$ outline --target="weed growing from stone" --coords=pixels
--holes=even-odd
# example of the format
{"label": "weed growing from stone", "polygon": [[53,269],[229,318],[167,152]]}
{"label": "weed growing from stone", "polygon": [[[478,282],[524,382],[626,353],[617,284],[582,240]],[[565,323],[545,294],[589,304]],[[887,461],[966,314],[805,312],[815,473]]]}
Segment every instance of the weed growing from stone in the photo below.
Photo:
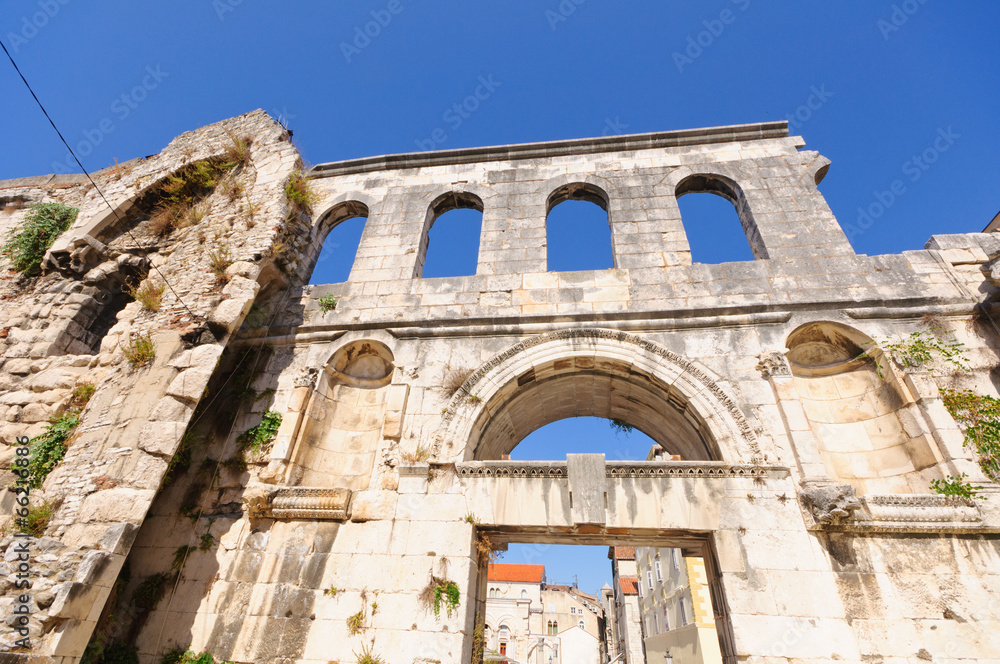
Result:
{"label": "weed growing from stone", "polygon": [[415,450],[411,451],[402,452],[402,461],[410,463],[420,463],[428,461],[431,455],[430,449],[420,443]]}
{"label": "weed growing from stone", "polygon": [[66,454],[66,444],[70,436],[80,421],[77,412],[71,412],[58,417],[51,418],[43,433],[29,441],[30,452],[28,466],[29,480],[29,486],[36,489],[41,487],[46,477],[59,463]]}
{"label": "weed growing from stone", "polygon": [[970,447],[976,452],[980,467],[986,475],[995,481],[1000,481],[1000,399],[977,394],[970,390],[957,391],[948,389],[941,389],[943,404],[955,420],[962,426],[965,446]]}
{"label": "weed growing from stone", "polygon": [[171,567],[174,571],[179,573],[183,568],[189,555],[193,552],[197,550],[196,547],[189,545],[182,545],[175,550],[173,559],[171,565]]}
{"label": "weed growing from stone", "polygon": [[449,364],[445,366],[445,371],[442,380],[442,387],[446,393],[453,393],[460,389],[474,370],[463,364],[453,367]]}
{"label": "weed growing from stone", "polygon": [[206,552],[211,550],[215,544],[215,540],[214,536],[210,533],[205,533],[200,537],[200,542],[198,548],[199,551]]}
{"label": "weed growing from stone", "polygon": [[234,167],[244,167],[250,160],[250,147],[252,143],[252,139],[246,136],[238,137],[232,131],[226,131],[227,135],[231,141],[231,145],[227,149],[225,155],[227,163],[231,163]]}
{"label": "weed growing from stone", "polygon": [[374,643],[363,645],[361,653],[355,652],[356,664],[386,664],[384,659],[382,658],[374,652]]}
{"label": "weed growing from stone", "polygon": [[[950,365],[964,372],[970,372],[965,355],[965,346],[960,341],[939,339],[934,333],[943,329],[937,326],[927,331],[916,331],[898,340],[886,338],[877,340],[877,345],[901,368],[917,368],[932,363],[936,360]],[[881,380],[885,378],[876,360],[876,372]],[[865,358],[873,357],[868,351],[858,357]]]}
{"label": "weed growing from stone", "polygon": [[143,580],[133,591],[131,599],[132,605],[141,610],[150,611],[155,608],[166,592],[167,585],[171,578],[162,573],[156,573]]}
{"label": "weed growing from stone", "polygon": [[275,437],[282,420],[281,414],[273,411],[266,411],[259,424],[246,431],[238,437],[237,442],[241,451],[248,452],[255,457],[264,452]]}
{"label": "weed growing from stone", "polygon": [[167,651],[160,659],[159,664],[180,664],[182,661],[187,648],[178,646]]}
{"label": "weed growing from stone", "polygon": [[138,648],[121,640],[115,640],[101,649],[94,657],[91,661],[95,664],[139,664],[138,652]]}
{"label": "weed growing from stone", "polygon": [[71,406],[82,409],[89,401],[96,392],[96,386],[90,382],[84,382],[77,385],[72,392]]}
{"label": "weed growing from stone", "polygon": [[58,203],[39,203],[31,206],[23,221],[8,231],[5,243],[0,248],[0,255],[8,260],[10,269],[29,276],[39,272],[42,261],[46,252],[58,236],[74,222],[78,213],[78,209]]}
{"label": "weed growing from stone", "polygon": [[351,636],[356,635],[365,630],[365,609],[363,608],[362,610],[348,617],[346,622],[348,631]]}
{"label": "weed growing from stone", "polygon": [[329,588],[324,589],[323,594],[335,598],[339,592],[338,588],[334,586],[330,586]]}
{"label": "weed growing from stone", "polygon": [[[159,664],[215,664],[215,659],[213,655],[207,652],[197,653],[185,648],[176,647],[168,651],[161,658]],[[233,664],[230,662],[222,662],[219,664]]]}
{"label": "weed growing from stone", "polygon": [[446,581],[437,585],[434,590],[434,603],[433,605],[435,616],[440,616],[442,602],[445,606],[447,615],[450,617],[453,612],[457,611],[460,601],[460,591],[457,585],[451,581]]}
{"label": "weed growing from stone", "polygon": [[141,368],[151,363],[155,357],[156,351],[155,344],[152,339],[151,334],[147,332],[144,334],[138,334],[134,333],[130,335],[129,342],[125,345],[119,344],[124,354],[126,359],[133,368]]}
{"label": "weed growing from stone", "polygon": [[193,436],[190,432],[186,432],[183,437],[177,449],[169,462],[162,482],[162,486],[168,486],[180,475],[186,472],[190,467],[192,451]]}
{"label": "weed growing from stone", "polygon": [[166,287],[165,284],[157,284],[150,280],[146,280],[138,288],[133,287],[128,290],[128,294],[142,305],[145,310],[152,311],[159,311],[162,301],[162,297]]}
{"label": "weed growing from stone", "polygon": [[301,171],[296,169],[290,176],[285,185],[285,191],[287,202],[293,211],[302,213],[311,214],[313,205],[315,204],[317,197],[315,193]]}
{"label": "weed growing from stone", "polygon": [[936,479],[931,481],[931,487],[934,492],[941,495],[966,499],[978,498],[985,501],[985,496],[979,494],[977,488],[966,481],[967,477],[966,473],[960,473],[956,476],[949,476],[942,480]]}
{"label": "weed growing from stone", "polygon": [[215,277],[218,285],[222,285],[228,282],[229,278],[227,270],[233,262],[229,246],[225,244],[220,244],[208,254],[210,270]]}
{"label": "weed growing from stone", "polygon": [[334,311],[338,303],[338,299],[332,295],[328,294],[319,298],[318,303],[320,309],[324,312]]}
{"label": "weed growing from stone", "polygon": [[623,434],[627,436],[634,431],[634,427],[619,419],[616,418],[609,420],[609,425],[616,437]]}
{"label": "weed growing from stone", "polygon": [[28,514],[24,521],[23,532],[34,537],[41,537],[44,533],[48,525],[55,510],[55,504],[50,501],[45,501],[39,505],[33,506],[28,509]]}

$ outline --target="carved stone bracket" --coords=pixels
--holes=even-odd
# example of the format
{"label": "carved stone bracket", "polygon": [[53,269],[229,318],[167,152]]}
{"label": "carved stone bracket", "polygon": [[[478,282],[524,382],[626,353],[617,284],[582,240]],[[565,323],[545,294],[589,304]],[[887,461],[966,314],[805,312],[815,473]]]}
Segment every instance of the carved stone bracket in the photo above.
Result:
{"label": "carved stone bracket", "polygon": [[251,485],[244,494],[244,509],[251,518],[345,520],[350,517],[349,510],[352,493],[349,489],[314,487],[283,487],[272,485]]}
{"label": "carved stone bracket", "polygon": [[817,523],[823,525],[840,525],[854,518],[854,513],[863,507],[856,496],[856,489],[850,484],[834,484],[832,485],[809,486],[802,492],[802,499],[811,512]]}
{"label": "carved stone bracket", "polygon": [[765,379],[774,376],[787,376],[791,375],[790,367],[784,354],[776,351],[759,354],[757,368]]}
{"label": "carved stone bracket", "polygon": [[307,387],[311,388],[315,385],[316,379],[319,373],[319,367],[310,367],[306,369],[299,375],[295,378],[294,383],[296,387]]}

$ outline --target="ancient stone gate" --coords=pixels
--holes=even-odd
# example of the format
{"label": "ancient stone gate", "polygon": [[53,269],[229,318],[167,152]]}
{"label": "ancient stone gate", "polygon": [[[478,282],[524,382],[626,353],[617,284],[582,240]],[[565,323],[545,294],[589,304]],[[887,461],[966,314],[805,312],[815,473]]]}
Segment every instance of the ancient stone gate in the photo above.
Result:
{"label": "ancient stone gate", "polygon": [[[116,202],[125,211],[157,177],[195,158],[186,145],[217,154],[224,127],[253,133],[252,176],[245,185],[267,209],[250,225],[246,207],[215,193],[209,218],[230,226],[234,257],[227,292],[190,330],[135,310],[119,315],[115,339],[144,324],[159,333],[160,350],[144,381],[129,372],[109,373],[82,415],[84,432],[45,487],[64,501],[48,533],[79,560],[36,628],[42,653],[77,662],[91,638],[132,640],[146,663],[179,645],[238,662],[354,662],[366,649],[391,663],[473,662],[482,597],[485,536],[493,546],[513,542],[658,543],[706,556],[726,662],[1000,661],[1000,494],[942,402],[941,387],[996,395],[997,334],[990,331],[994,286],[987,263],[1000,252],[1000,241],[988,234],[934,236],[924,250],[872,257],[855,254],[817,188],[830,163],[777,123],[379,157],[319,165],[308,172],[312,210],[296,210],[281,193],[297,158],[279,128],[259,113],[195,132],[123,179]],[[525,435],[549,422],[581,414],[617,419],[647,433],[682,461],[650,461],[574,456],[545,463],[503,461]],[[546,271],[546,218],[552,207],[569,198],[595,202],[609,213],[615,268],[583,272]],[[676,198],[696,191],[717,194],[733,203],[756,261],[694,265]],[[421,278],[430,227],[441,214],[464,206],[484,212],[476,275],[453,278]],[[84,248],[111,243],[113,223],[84,199],[81,218],[49,255],[67,283],[91,273]],[[343,220],[367,217],[348,282],[307,286],[327,233]],[[954,373],[947,364],[907,365],[880,351],[878,344],[916,332],[960,341],[971,371]],[[947,499],[931,492],[931,481],[965,472],[989,500]],[[186,236],[155,253],[169,279],[185,250],[197,258],[210,250]],[[463,593],[457,613],[434,615],[426,593],[448,579]],[[281,416],[274,440],[260,448],[239,447],[242,434],[274,412]],[[115,344],[107,340],[91,366],[116,367]],[[162,596],[145,604],[135,590],[161,577]],[[187,471],[162,480],[178,450],[190,456]],[[133,402],[133,418],[112,427],[108,418]],[[232,388],[243,381],[253,395],[233,401]],[[10,383],[32,380],[31,366]]]}

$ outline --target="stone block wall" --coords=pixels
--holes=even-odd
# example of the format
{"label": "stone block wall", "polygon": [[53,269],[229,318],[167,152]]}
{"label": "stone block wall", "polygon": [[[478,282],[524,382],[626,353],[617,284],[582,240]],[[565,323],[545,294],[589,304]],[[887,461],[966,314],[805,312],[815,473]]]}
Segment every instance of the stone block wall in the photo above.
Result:
{"label": "stone block wall", "polygon": [[[41,496],[63,501],[39,546],[59,552],[44,560],[33,627],[40,654],[70,664],[87,646],[121,639],[135,644],[144,664],[179,646],[238,662],[354,662],[366,648],[400,664],[473,662],[486,553],[511,541],[676,547],[704,558],[725,662],[1000,661],[996,576],[1000,494],[942,403],[942,387],[993,395],[1000,336],[991,325],[1000,273],[992,271],[1000,243],[988,234],[934,236],[924,249],[884,256],[855,255],[816,186],[829,164],[779,123],[373,158],[316,166],[308,177],[317,198],[310,216],[290,210],[282,190],[298,159],[282,128],[256,112],[181,136],[162,153],[101,180],[124,216],[148,189],[185,163],[220,154],[231,132],[253,135],[251,164],[238,174],[256,212],[219,190],[206,200],[205,241],[192,229],[157,244],[149,260],[176,288],[155,316],[129,303],[91,355],[55,345],[73,315],[56,316],[93,272],[97,291],[128,244],[90,192],[69,186],[82,215],[49,253],[50,272],[32,283],[3,282],[15,320],[0,374],[5,436],[37,433],[84,375],[98,385],[65,460],[47,480]],[[521,464],[497,461],[535,427],[578,414],[614,418],[643,430],[683,461],[652,461],[626,437],[611,442],[601,462]],[[545,219],[553,204],[572,198],[595,201],[608,211],[615,261],[613,270],[547,272]],[[676,198],[700,190],[732,201],[756,261],[693,265]],[[429,227],[449,207],[475,207],[484,213],[476,275],[421,279]],[[347,283],[307,285],[327,232],[352,215],[368,218]],[[969,372],[936,361],[910,366],[878,348],[917,332],[962,343]],[[154,333],[158,360],[139,372],[124,364],[117,344],[139,330]],[[989,500],[970,502],[933,495],[931,481],[964,472]],[[275,438],[251,454],[237,454],[242,436],[269,411],[282,417]],[[208,252],[221,241],[232,246],[231,280],[221,291],[207,272]],[[446,580],[461,588],[459,612],[435,616],[426,594]],[[0,185],[0,194],[52,195],[51,180]],[[162,574],[164,595],[150,607],[137,604],[134,592]],[[189,461],[162,480],[187,431]],[[41,293],[52,293],[52,310],[30,315]],[[863,469],[830,453],[878,459]],[[318,305],[324,294],[338,299],[332,312]],[[811,389],[828,376],[832,389]],[[132,577],[118,576],[125,559]]]}

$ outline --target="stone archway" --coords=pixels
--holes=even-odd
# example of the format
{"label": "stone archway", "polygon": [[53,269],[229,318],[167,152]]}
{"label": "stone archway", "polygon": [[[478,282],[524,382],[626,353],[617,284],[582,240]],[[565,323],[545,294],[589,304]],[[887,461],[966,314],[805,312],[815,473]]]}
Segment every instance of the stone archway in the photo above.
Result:
{"label": "stone archway", "polygon": [[623,332],[603,329],[581,329],[549,333],[526,339],[501,352],[470,375],[452,398],[437,435],[438,457],[459,457],[465,460],[495,458],[510,451],[527,433],[558,419],[586,415],[618,419],[637,428],[686,459],[746,463],[760,459],[761,451],[754,431],[734,401],[707,370],[647,339]]}

